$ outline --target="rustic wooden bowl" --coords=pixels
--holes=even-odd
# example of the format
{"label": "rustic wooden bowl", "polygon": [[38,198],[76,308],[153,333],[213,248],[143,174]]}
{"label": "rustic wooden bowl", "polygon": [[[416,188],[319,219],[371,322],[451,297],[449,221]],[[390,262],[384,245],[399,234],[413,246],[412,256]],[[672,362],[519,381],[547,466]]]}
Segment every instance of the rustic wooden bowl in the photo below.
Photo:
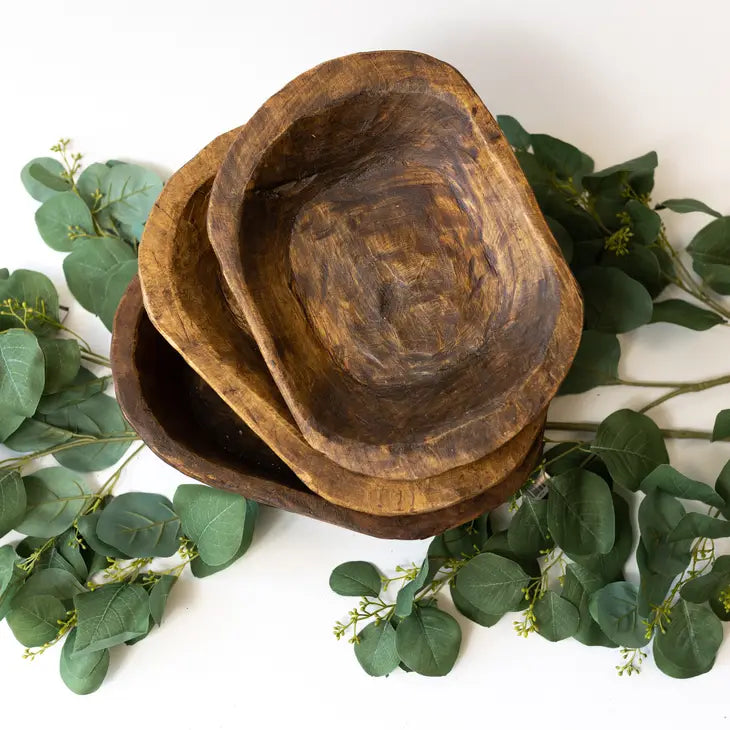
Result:
{"label": "rustic wooden bowl", "polygon": [[380,516],[359,512],[330,503],[307,488],[296,476],[186,363],[152,326],[143,307],[141,290],[135,278],[122,299],[115,320],[111,353],[117,397],[127,419],[150,448],[165,461],[183,473],[206,484],[235,491],[259,502],[378,537],[404,539],[418,539],[431,536],[469,520],[505,501],[521,486],[540,459],[542,436],[540,432],[525,459],[505,480],[486,491],[451,507],[418,515]]}
{"label": "rustic wooden bowl", "polygon": [[503,445],[543,411],[567,372],[579,342],[583,316],[579,291],[507,141],[479,97],[454,67],[418,53],[388,51],[351,55],[325,63],[299,76],[261,106],[232,144],[213,185],[208,220],[210,238],[228,285],[305,440],[348,470],[395,479],[427,478],[475,461]]}
{"label": "rustic wooden bowl", "polygon": [[509,476],[525,459],[545,419],[542,413],[493,454],[439,476],[416,480],[388,480],[349,471],[312,447],[304,438],[280,394],[252,337],[236,323],[241,321],[231,314],[219,282],[221,271],[207,239],[205,224],[209,189],[223,155],[236,133],[232,132],[215,140],[167,182],[147,222],[140,248],[140,277],[146,309],[155,327],[242,420],[287,464],[309,488],[335,504],[362,512],[381,515],[416,514],[454,506],[475,497]]}

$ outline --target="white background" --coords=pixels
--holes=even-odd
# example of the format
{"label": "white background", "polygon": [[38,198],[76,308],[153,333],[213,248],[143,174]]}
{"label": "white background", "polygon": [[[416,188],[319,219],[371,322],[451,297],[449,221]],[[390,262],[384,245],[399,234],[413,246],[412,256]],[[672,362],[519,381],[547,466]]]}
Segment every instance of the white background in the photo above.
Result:
{"label": "white background", "polygon": [[[168,175],[214,136],[245,121],[267,97],[300,72],[327,58],[361,50],[403,48],[428,52],[459,67],[494,113],[515,114],[530,131],[548,132],[568,140],[594,155],[598,168],[655,149],[661,157],[655,198],[694,196],[723,211],[730,211],[730,42],[730,6],[726,2],[448,1],[230,2],[34,2],[5,4],[0,41],[2,159],[0,189],[2,266],[39,268],[51,276],[68,304],[60,257],[41,243],[32,221],[35,205],[19,184],[18,173],[27,159],[44,154],[59,136],[70,136],[89,161],[114,157],[149,164]],[[709,675],[683,682],[664,677],[650,662],[640,677],[616,677],[617,652],[568,642],[554,645],[537,636],[517,638],[507,618],[491,630],[463,622],[462,656],[448,678],[432,679],[399,673],[378,681],[363,674],[346,643],[333,640],[331,626],[354,602],[331,594],[326,583],[332,566],[349,559],[370,559],[385,570],[422,556],[426,544],[376,540],[284,513],[264,509],[253,548],[234,568],[199,583],[187,574],[174,591],[165,625],[141,644],[113,652],[113,668],[101,692],[83,699],[70,694],[57,676],[57,653],[27,663],[5,624],[0,629],[0,691],[3,726],[145,727],[163,723],[176,728],[282,727],[421,728],[464,722],[478,726],[601,727],[702,725],[727,726],[730,642]],[[723,374],[730,366],[730,330],[720,327],[698,334],[668,325],[653,325],[624,338],[623,376],[689,380]],[[710,429],[717,409],[730,406],[729,387],[678,399],[653,413],[663,425]],[[553,417],[596,420],[622,405],[638,405],[657,393],[604,389],[555,403]],[[685,442],[670,445],[673,463],[694,477],[712,481],[730,455],[730,446]],[[120,488],[171,492],[182,477],[147,452],[128,469]],[[74,307],[71,322],[104,351],[109,336],[91,316]],[[706,220],[697,215],[667,217],[672,238],[683,245]]]}

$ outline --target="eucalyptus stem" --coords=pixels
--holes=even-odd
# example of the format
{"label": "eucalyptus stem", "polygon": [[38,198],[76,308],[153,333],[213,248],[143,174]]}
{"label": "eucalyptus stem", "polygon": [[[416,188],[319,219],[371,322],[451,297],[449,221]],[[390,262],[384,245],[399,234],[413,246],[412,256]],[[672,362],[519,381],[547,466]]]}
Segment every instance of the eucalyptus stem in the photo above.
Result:
{"label": "eucalyptus stem", "polygon": [[[548,421],[545,426],[546,430],[561,431],[570,431],[595,433],[600,425],[599,423],[591,422],[564,422]],[[678,439],[711,440],[713,432],[689,429],[673,429],[659,428],[660,432],[667,438]]]}
{"label": "eucalyptus stem", "polygon": [[730,374],[713,379],[695,383],[688,383],[682,386],[678,386],[674,390],[659,397],[642,407],[638,412],[643,413],[657,406],[676,396],[692,392],[698,392],[720,385],[730,383]]}

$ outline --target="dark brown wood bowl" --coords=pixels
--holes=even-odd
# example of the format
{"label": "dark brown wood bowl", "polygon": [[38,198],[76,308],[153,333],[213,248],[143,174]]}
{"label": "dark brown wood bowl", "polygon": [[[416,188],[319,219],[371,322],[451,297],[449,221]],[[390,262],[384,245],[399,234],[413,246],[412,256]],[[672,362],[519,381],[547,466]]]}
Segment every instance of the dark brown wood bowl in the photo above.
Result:
{"label": "dark brown wood bowl", "polygon": [[241,325],[246,323],[228,308],[216,258],[208,242],[205,225],[209,192],[214,176],[235,131],[216,139],[179,171],[166,184],[148,219],[140,248],[140,277],[146,309],[155,327],[242,420],[286,463],[309,488],[329,501],[350,509],[377,515],[413,514],[451,507],[474,497],[500,483],[523,462],[543,424],[544,412],[497,451],[477,461],[433,477],[415,480],[389,480],[349,471],[312,447],[303,437],[278,390],[252,337]]}
{"label": "dark brown wood bowl", "polygon": [[111,355],[117,397],[127,419],[152,451],[179,471],[205,484],[235,491],[259,502],[381,538],[418,539],[431,536],[469,520],[505,501],[521,486],[540,459],[543,432],[538,434],[526,458],[505,480],[479,495],[448,508],[417,515],[381,516],[363,513],[330,503],[306,487],[293,472],[225,403],[164,339],[154,328],[144,310],[139,282],[134,279],[119,305],[114,326]]}
{"label": "dark brown wood bowl", "polygon": [[316,449],[350,471],[392,479],[427,478],[476,461],[505,444],[544,410],[567,372],[579,342],[583,316],[578,289],[506,139],[479,97],[454,67],[418,53],[385,51],[348,56],[324,63],[296,78],[261,107],[232,143],[213,185],[208,217],[209,235],[228,285],[304,438]]}

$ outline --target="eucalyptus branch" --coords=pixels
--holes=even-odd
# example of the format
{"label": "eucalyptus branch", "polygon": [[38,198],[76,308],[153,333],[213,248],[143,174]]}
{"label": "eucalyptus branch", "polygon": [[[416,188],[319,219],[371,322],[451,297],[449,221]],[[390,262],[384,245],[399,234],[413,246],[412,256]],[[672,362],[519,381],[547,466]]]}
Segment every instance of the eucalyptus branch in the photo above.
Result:
{"label": "eucalyptus branch", "polygon": [[[546,430],[553,431],[588,432],[595,433],[600,425],[599,423],[591,422],[564,422],[548,421],[545,426]],[[713,432],[689,429],[677,429],[659,428],[660,432],[667,438],[678,439],[711,440]]]}

